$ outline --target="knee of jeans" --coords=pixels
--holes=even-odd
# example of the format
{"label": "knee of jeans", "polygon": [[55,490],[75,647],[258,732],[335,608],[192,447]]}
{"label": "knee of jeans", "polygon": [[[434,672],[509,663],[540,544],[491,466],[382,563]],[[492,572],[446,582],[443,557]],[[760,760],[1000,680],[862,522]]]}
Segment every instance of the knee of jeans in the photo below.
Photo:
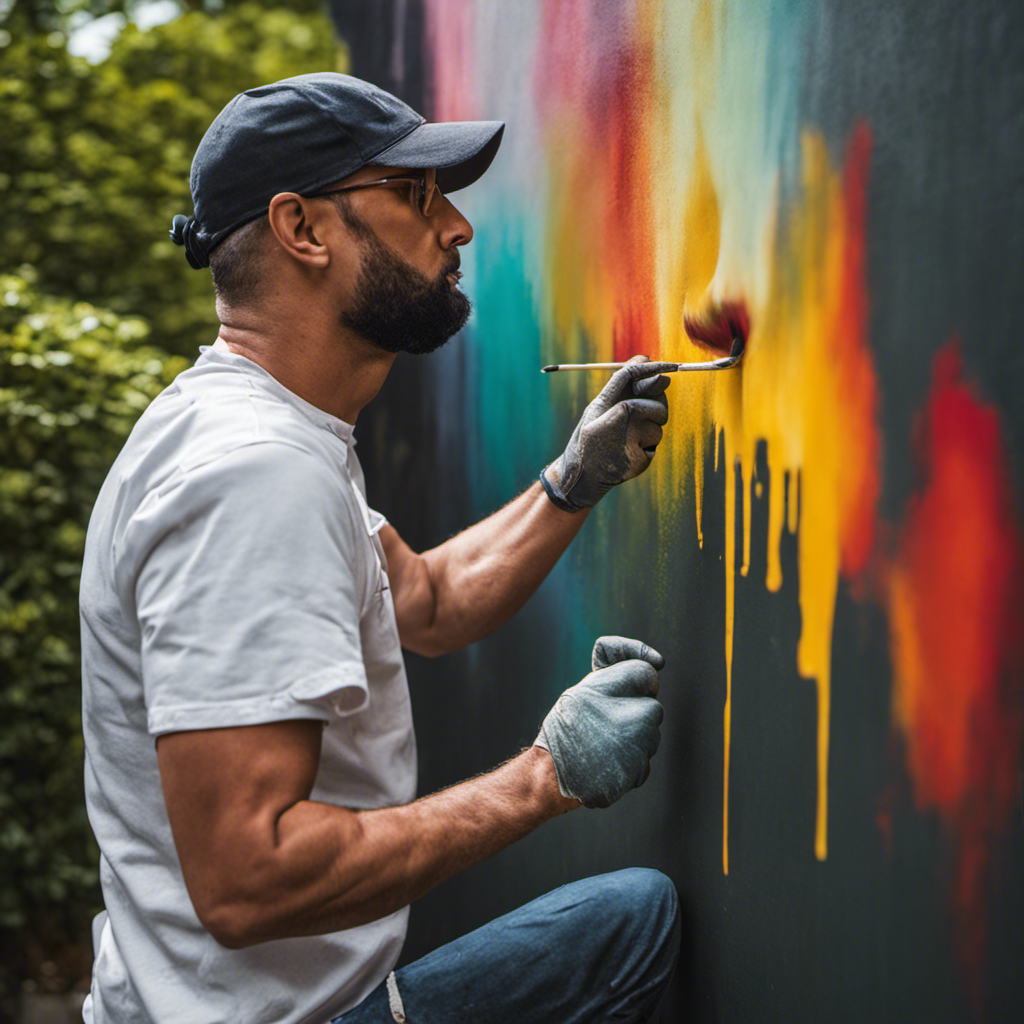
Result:
{"label": "knee of jeans", "polygon": [[679,914],[679,903],[677,891],[671,879],[658,870],[646,868],[631,868],[615,872],[609,876],[612,892],[617,899],[622,913],[635,917],[638,925],[668,937],[674,930]]}

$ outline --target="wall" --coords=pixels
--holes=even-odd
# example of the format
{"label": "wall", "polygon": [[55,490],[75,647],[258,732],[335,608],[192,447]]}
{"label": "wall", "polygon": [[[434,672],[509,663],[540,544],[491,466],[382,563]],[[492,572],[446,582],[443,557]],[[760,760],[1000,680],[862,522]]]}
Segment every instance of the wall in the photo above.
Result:
{"label": "wall", "polygon": [[609,811],[572,814],[426,898],[414,912],[411,957],[569,878],[634,863],[659,867],[674,878],[684,903],[686,946],[666,1021],[947,1021],[1024,1019],[1024,989],[1016,976],[1024,946],[1024,834],[1021,803],[1024,417],[1019,288],[1024,276],[1024,9],[1009,3],[768,2],[380,0],[333,6],[357,73],[399,92],[434,119],[502,118],[509,126],[493,169],[456,200],[477,229],[463,263],[476,314],[463,335],[430,359],[404,361],[359,430],[374,501],[415,544],[434,544],[522,490],[558,451],[599,378],[537,373],[545,362],[629,357],[701,358],[681,329],[682,318],[721,298],[746,301],[753,325],[742,370],[675,379],[667,434],[651,473],[605,501],[550,579],[515,621],[469,652],[434,662],[410,658],[426,790],[488,768],[530,741],[552,700],[586,671],[589,646],[602,631],[639,635],[666,654],[664,741],[647,786]]}

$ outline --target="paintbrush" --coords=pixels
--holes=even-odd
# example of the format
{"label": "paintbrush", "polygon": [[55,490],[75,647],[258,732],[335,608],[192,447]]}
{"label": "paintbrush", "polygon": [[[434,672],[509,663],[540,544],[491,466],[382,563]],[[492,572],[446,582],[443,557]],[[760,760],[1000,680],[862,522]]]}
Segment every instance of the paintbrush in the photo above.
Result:
{"label": "paintbrush", "polygon": [[[659,372],[663,373],[727,369],[737,364],[743,355],[749,330],[749,319],[744,302],[723,302],[710,307],[705,313],[698,315],[684,314],[683,323],[686,333],[695,343],[712,352],[719,353],[719,358],[707,361],[682,363],[666,366]],[[618,369],[628,364],[624,362],[602,362],[598,363],[556,364],[543,367],[541,371],[547,373],[564,370],[583,370]]]}

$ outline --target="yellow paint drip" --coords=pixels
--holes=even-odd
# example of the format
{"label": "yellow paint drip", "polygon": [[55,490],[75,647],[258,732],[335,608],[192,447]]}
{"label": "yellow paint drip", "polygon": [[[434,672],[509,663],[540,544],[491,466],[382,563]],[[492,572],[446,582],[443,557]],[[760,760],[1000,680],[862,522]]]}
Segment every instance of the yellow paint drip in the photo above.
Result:
{"label": "yellow paint drip", "polygon": [[702,503],[704,484],[704,440],[703,433],[699,430],[692,433],[692,438],[694,457],[694,486],[697,536],[699,546],[703,548],[702,509]]}
{"label": "yellow paint drip", "polygon": [[[742,426],[752,440],[762,436],[767,442],[769,481],[767,588],[776,591],[782,583],[780,548],[785,496],[786,528],[798,538],[799,601],[803,620],[796,661],[800,675],[814,681],[816,703],[817,789],[813,851],[820,860],[827,856],[828,784],[831,690],[831,646],[841,547],[840,497],[844,457],[839,420],[844,399],[827,343],[838,316],[845,235],[840,177],[831,168],[822,138],[809,133],[803,137],[801,202],[792,205],[781,224],[767,307],[760,321],[775,326],[775,337],[751,337],[751,357],[746,364]],[[745,544],[749,543],[750,519],[744,511]],[[781,353],[797,353],[797,360],[780,359]],[[747,479],[743,490],[749,506]]]}
{"label": "yellow paint drip", "polygon": [[736,540],[737,464],[731,453],[730,439],[742,438],[741,372],[724,375],[716,387],[714,412],[716,424],[716,457],[720,438],[725,484],[725,535],[724,546],[725,598],[725,639],[726,693],[723,720],[723,822],[722,851],[723,871],[728,875],[729,861],[729,785],[731,765],[731,740],[735,622]]}
{"label": "yellow paint drip", "polygon": [[785,479],[786,493],[786,526],[789,533],[795,535],[798,529],[799,515],[799,479],[798,470],[794,468],[789,471]]}
{"label": "yellow paint drip", "polygon": [[[726,695],[723,716],[723,825],[722,852],[723,872],[727,875],[729,871],[729,850],[728,837],[729,815],[729,789],[731,757],[732,679],[733,649],[735,625],[735,526],[736,476],[734,468],[726,460],[725,481],[725,634]],[[727,448],[727,441],[723,441],[723,446]]]}
{"label": "yellow paint drip", "polygon": [[[733,748],[731,730],[734,696],[735,576],[749,572],[755,478],[755,453],[759,439],[765,439],[768,474],[768,541],[766,587],[775,592],[782,586],[781,545],[784,529],[797,536],[798,587],[802,624],[797,654],[798,674],[813,682],[816,707],[816,793],[813,847],[816,858],[825,859],[828,851],[829,763],[831,700],[831,646],[844,531],[843,496],[857,484],[844,479],[851,453],[871,424],[851,417],[829,343],[840,315],[846,233],[841,177],[831,166],[821,136],[805,133],[802,151],[802,187],[798,201],[783,211],[773,245],[775,256],[764,306],[752,313],[753,328],[742,370],[715,376],[712,409],[716,435],[716,464],[721,455],[725,477],[725,606],[726,699],[723,720],[723,870],[729,872],[729,791]],[[736,502],[742,500],[742,559],[736,565]]]}
{"label": "yellow paint drip", "polygon": [[741,576],[747,577],[749,571],[751,548],[751,528],[753,496],[751,487],[744,487],[741,493],[743,504],[743,534],[742,563],[740,569]]}

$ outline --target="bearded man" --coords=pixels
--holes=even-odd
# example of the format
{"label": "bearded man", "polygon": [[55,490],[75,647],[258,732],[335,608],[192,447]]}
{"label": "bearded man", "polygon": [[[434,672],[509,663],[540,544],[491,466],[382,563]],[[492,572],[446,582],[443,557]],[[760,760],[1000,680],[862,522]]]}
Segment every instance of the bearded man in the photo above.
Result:
{"label": "bearded man", "polygon": [[95,1024],[322,1024],[327,1021],[500,1022],[647,1021],[675,964],[678,941],[677,900],[670,881],[657,872],[633,868],[567,885],[395,972],[410,903],[429,889],[574,807],[605,807],[646,779],[663,715],[656,693],[663,658],[640,641],[611,636],[596,641],[591,673],[559,699],[534,744],[490,773],[421,799],[416,798],[416,751],[401,647],[432,656],[461,648],[498,628],[533,594],[604,492],[647,469],[668,414],[659,365],[636,360],[617,373],[585,412],[564,453],[505,508],[431,551],[415,554],[367,500],[353,435],[358,412],[377,394],[398,352],[429,353],[465,325],[471,303],[459,287],[460,251],[473,229],[447,197],[483,175],[498,149],[504,125],[496,122],[429,124],[398,99],[356,78],[324,73],[290,79],[240,94],[217,116],[196,152],[190,177],[195,216],[175,218],[172,234],[194,268],[211,267],[221,328],[217,339],[142,415],[101,490],[90,524],[81,586],[87,802],[99,846],[105,909],[93,927],[97,956],[84,1019]]}

